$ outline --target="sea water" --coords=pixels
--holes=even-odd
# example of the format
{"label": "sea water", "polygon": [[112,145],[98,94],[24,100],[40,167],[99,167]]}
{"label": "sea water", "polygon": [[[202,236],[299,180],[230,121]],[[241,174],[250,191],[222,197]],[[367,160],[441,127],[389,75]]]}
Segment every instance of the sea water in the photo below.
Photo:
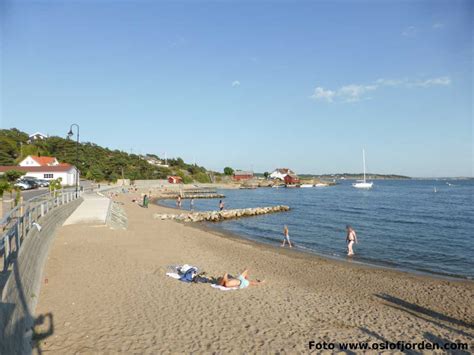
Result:
{"label": "sea water", "polygon": [[[269,206],[283,204],[291,207],[291,211],[214,223],[211,226],[257,241],[276,245],[282,242],[284,224],[288,225],[290,237],[298,249],[321,255],[406,270],[472,279],[474,274],[474,180],[375,180],[372,190],[361,190],[353,188],[350,181],[345,180],[335,186],[307,188],[262,188],[251,190],[222,190],[226,209]],[[350,258],[346,256],[345,227],[348,223],[356,230],[359,243],[354,247],[356,255]],[[195,199],[194,210],[218,210],[219,199]],[[190,209],[189,200],[183,200],[183,209]],[[175,201],[160,201],[164,205],[175,206]]]}

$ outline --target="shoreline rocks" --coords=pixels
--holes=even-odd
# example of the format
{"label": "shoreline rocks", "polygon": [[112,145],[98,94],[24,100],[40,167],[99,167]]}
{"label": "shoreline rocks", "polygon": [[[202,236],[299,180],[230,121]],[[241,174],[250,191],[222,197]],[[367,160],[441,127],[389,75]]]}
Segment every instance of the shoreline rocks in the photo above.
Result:
{"label": "shoreline rocks", "polygon": [[277,205],[279,206],[260,207],[256,208],[236,209],[217,211],[191,212],[176,214],[155,214],[153,215],[155,219],[168,220],[173,220],[187,222],[203,222],[201,221],[217,222],[225,220],[244,217],[248,217],[266,214],[289,211],[291,207],[283,205]]}

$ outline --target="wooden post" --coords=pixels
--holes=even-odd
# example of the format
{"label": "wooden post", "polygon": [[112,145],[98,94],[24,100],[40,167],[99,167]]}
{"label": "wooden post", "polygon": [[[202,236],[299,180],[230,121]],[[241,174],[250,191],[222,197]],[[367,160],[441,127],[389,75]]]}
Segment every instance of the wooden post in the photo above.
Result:
{"label": "wooden post", "polygon": [[16,254],[18,257],[19,253],[19,250],[21,245],[20,230],[20,225],[19,221],[17,221],[15,226],[15,230],[16,246]]}
{"label": "wooden post", "polygon": [[8,270],[9,262],[10,246],[8,233],[7,235],[4,235],[4,271],[6,271]]}

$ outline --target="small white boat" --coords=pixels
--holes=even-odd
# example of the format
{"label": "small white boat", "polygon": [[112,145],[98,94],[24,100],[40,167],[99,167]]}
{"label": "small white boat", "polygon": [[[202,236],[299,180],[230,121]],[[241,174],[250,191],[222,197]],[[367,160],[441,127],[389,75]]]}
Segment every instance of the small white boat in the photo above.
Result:
{"label": "small white boat", "polygon": [[366,179],[365,157],[365,151],[363,148],[363,180],[358,180],[356,183],[352,184],[353,187],[361,189],[371,189],[373,185],[373,182],[367,182]]}
{"label": "small white boat", "polygon": [[311,184],[310,184],[301,184],[300,187],[303,188],[311,188],[315,186]]}
{"label": "small white boat", "polygon": [[330,185],[323,183],[322,183],[318,183],[314,186],[317,187],[326,187]]}

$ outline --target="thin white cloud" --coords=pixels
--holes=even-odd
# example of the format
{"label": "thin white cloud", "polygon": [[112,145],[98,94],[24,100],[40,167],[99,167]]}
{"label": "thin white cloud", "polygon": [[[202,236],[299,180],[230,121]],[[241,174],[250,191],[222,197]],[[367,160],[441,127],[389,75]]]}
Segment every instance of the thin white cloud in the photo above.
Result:
{"label": "thin white cloud", "polygon": [[338,95],[343,98],[344,101],[349,102],[355,102],[359,101],[363,98],[367,98],[366,97],[367,92],[372,91],[377,89],[377,85],[363,85],[352,84],[341,87],[338,91]]}
{"label": "thin white cloud", "polygon": [[337,102],[356,102],[371,99],[368,94],[384,87],[399,88],[411,88],[415,87],[422,88],[427,88],[435,86],[447,86],[451,84],[451,79],[448,75],[443,77],[431,78],[423,80],[395,79],[389,79],[381,78],[369,84],[351,84],[342,86],[336,90],[326,89],[322,87],[316,87],[311,98],[316,101]]}
{"label": "thin white cloud", "polygon": [[317,87],[317,89],[316,87],[312,96],[310,97],[316,100],[324,100],[328,102],[332,102],[334,97],[336,94],[335,92],[330,90],[326,90],[321,87]]}
{"label": "thin white cloud", "polygon": [[432,28],[435,29],[442,29],[446,26],[445,25],[444,23],[438,23],[440,22],[433,24]]}
{"label": "thin white cloud", "polygon": [[402,35],[407,37],[411,37],[415,36],[417,31],[415,26],[409,26],[402,31]]}
{"label": "thin white cloud", "polygon": [[239,87],[241,85],[240,81],[236,80],[232,82],[231,86],[234,87]]}
{"label": "thin white cloud", "polygon": [[441,77],[429,79],[421,81],[417,81],[412,84],[414,86],[424,87],[439,86],[446,86],[451,84],[451,81],[450,77],[444,76],[446,77]]}

